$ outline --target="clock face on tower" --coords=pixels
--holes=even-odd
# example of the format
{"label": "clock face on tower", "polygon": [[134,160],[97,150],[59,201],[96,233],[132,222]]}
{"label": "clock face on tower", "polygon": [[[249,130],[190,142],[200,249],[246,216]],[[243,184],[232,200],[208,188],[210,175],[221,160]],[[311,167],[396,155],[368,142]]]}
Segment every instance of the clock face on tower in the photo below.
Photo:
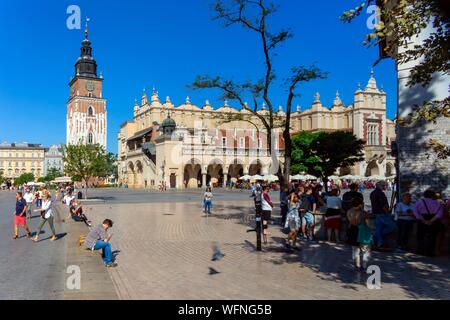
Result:
{"label": "clock face on tower", "polygon": [[87,81],[86,85],[86,89],[90,92],[94,91],[95,87],[94,82],[92,80],[88,80],[90,81]]}

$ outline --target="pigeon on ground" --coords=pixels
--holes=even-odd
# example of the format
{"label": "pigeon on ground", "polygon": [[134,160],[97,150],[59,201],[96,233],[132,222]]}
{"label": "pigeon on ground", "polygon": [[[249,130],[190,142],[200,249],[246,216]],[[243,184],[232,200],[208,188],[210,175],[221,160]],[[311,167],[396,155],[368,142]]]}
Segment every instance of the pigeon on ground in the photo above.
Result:
{"label": "pigeon on ground", "polygon": [[225,253],[224,255],[221,251],[218,243],[215,243],[213,246],[213,254],[212,261],[218,261],[225,257]]}

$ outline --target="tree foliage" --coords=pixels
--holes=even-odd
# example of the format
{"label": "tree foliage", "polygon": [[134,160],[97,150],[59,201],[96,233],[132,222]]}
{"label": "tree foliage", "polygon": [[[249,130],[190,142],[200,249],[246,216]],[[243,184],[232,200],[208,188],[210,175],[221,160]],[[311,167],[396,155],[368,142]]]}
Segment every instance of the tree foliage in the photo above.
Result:
{"label": "tree foliage", "polygon": [[106,154],[106,161],[107,167],[106,172],[106,176],[112,176],[116,179],[118,179],[118,174],[117,155],[113,153],[111,153],[110,152]]}
{"label": "tree foliage", "polygon": [[75,179],[74,181],[84,181],[87,189],[89,180],[92,178],[100,178],[108,176],[109,172],[108,159],[104,148],[98,144],[92,145],[87,145],[80,144],[76,145],[72,145],[64,146],[64,155],[63,159],[65,164],[65,173]]}
{"label": "tree foliage", "polygon": [[[434,73],[441,72],[448,75],[450,64],[450,18],[447,0],[417,0],[411,1],[401,0],[397,1],[385,0],[364,0],[355,8],[343,13],[341,20],[345,22],[350,22],[361,14],[366,7],[371,4],[377,4],[381,12],[381,18],[373,31],[366,35],[366,40],[363,44],[370,46],[379,45],[382,41],[386,41],[385,52],[394,57],[401,65],[422,58],[421,62],[416,65],[412,70],[408,85],[413,86],[417,84],[428,85]],[[407,46],[408,42],[423,32],[431,23],[435,30],[421,43],[411,48]],[[405,50],[397,50],[397,48],[405,48]]]}
{"label": "tree foliage", "polygon": [[35,177],[33,173],[24,173],[14,181],[14,185],[17,186],[24,185],[30,182],[31,182],[35,181]]}
{"label": "tree foliage", "polygon": [[340,167],[350,167],[364,160],[364,153],[363,153],[365,142],[357,138],[353,133],[341,131],[331,132],[332,133],[324,132],[303,132],[295,136],[292,141],[293,143],[292,162],[293,160],[292,170],[293,174],[305,172],[312,174],[327,181],[329,176],[333,175]]}
{"label": "tree foliage", "polygon": [[[418,61],[411,71],[407,86],[412,87],[416,85],[426,86],[430,84],[434,74],[439,73],[450,75],[450,7],[447,0],[416,0],[412,1],[400,0],[396,1],[386,0],[360,0],[359,5],[343,14],[340,19],[345,22],[350,22],[360,15],[368,5],[377,4],[380,10],[380,19],[372,32],[366,35],[366,39],[363,44],[369,46],[385,44],[385,53],[396,59],[398,63],[403,64],[414,61]],[[443,100],[425,101],[415,106],[413,112],[407,117],[399,120],[400,126],[414,125],[421,121],[435,121],[440,117],[450,117],[450,96]],[[431,140],[427,145],[435,152],[439,158],[444,159],[450,156],[448,147],[436,140]],[[433,31],[422,42],[411,47],[406,45],[412,40],[420,35],[428,26],[433,26]]]}
{"label": "tree foliage", "polygon": [[[221,99],[237,101],[241,107],[256,118],[260,122],[259,126],[267,133],[267,143],[269,152],[272,152],[272,134],[274,130],[280,127],[280,122],[277,116],[277,111],[271,97],[270,92],[276,80],[276,73],[274,64],[277,48],[294,36],[286,27],[275,31],[271,28],[270,21],[271,16],[277,11],[277,6],[271,2],[263,0],[216,0],[212,7],[216,15],[214,19],[223,22],[225,27],[240,26],[255,36],[260,42],[259,50],[262,54],[264,67],[263,71],[252,80],[239,81],[218,76],[201,75],[197,77],[191,85],[192,89],[218,89],[221,93]],[[277,173],[282,185],[288,182],[291,169],[291,136],[290,127],[291,111],[293,100],[298,94],[297,90],[301,83],[326,78],[327,74],[314,65],[310,66],[303,65],[290,68],[290,76],[283,80],[283,85],[287,93],[285,109],[286,113],[285,121],[281,124],[285,146],[283,168],[279,165]],[[260,107],[264,103],[267,107],[267,113],[260,112]],[[247,103],[246,97],[251,98],[251,104]],[[255,51],[255,56],[259,58],[259,53]],[[244,117],[244,121],[249,119]]]}
{"label": "tree foliage", "polygon": [[45,183],[53,181],[57,178],[60,177],[64,176],[64,174],[59,170],[55,168],[50,168],[52,169],[49,169],[46,176],[39,179],[38,182],[42,182]]}

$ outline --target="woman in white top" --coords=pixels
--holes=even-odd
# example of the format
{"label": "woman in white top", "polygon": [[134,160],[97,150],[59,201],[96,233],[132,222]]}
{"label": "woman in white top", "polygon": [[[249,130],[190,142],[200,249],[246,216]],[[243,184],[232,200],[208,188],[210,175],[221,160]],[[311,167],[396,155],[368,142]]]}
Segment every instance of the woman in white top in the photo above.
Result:
{"label": "woman in white top", "polygon": [[56,234],[54,226],[54,217],[52,209],[52,205],[51,196],[49,192],[45,192],[43,195],[43,201],[41,209],[35,211],[41,213],[41,220],[38,229],[34,238],[33,237],[33,241],[38,242],[39,240],[39,236],[44,225],[48,222],[50,226],[52,233],[53,237],[52,235],[51,241],[53,241],[57,240]]}
{"label": "woman in white top", "polygon": [[327,206],[327,210],[325,216],[325,227],[327,230],[327,234],[328,242],[331,242],[332,238],[333,231],[334,231],[337,244],[339,241],[339,235],[341,227],[341,222],[343,210],[342,205],[342,201],[339,196],[339,190],[335,189],[332,190],[330,196],[326,200]]}

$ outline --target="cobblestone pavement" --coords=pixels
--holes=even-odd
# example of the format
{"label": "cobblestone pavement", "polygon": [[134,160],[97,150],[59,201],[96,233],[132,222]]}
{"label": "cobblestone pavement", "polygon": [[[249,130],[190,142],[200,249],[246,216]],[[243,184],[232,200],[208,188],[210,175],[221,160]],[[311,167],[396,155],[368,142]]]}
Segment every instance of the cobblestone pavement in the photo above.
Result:
{"label": "cobblestone pavement", "polygon": [[[22,238],[16,241],[12,240],[13,234],[13,214],[15,202],[15,193],[8,191],[0,191],[0,300],[6,299],[29,300],[43,300],[62,299],[65,281],[65,264],[66,250],[65,227],[57,216],[56,218],[55,227],[60,239],[54,243],[49,241],[50,232],[48,226],[44,226],[44,232],[41,236],[42,241],[38,243],[34,243],[30,240],[24,239],[25,231],[21,229],[19,232]],[[29,225],[32,232],[36,231],[37,226],[39,222],[39,215],[33,219]]]}
{"label": "cobblestone pavement", "polygon": [[[272,235],[269,244],[262,253],[255,253],[255,234],[246,232],[252,224],[251,203],[246,196],[241,196],[241,201],[218,201],[213,209],[213,217],[205,217],[201,211],[201,202],[178,202],[119,204],[86,204],[86,212],[94,222],[99,223],[105,218],[112,218],[115,222],[113,243],[114,249],[120,251],[117,260],[119,267],[109,271],[121,299],[281,299],[285,300],[300,299],[450,299],[449,259],[429,259],[407,254],[396,254],[375,253],[372,262],[382,268],[382,290],[368,290],[366,284],[367,276],[354,272],[350,261],[351,251],[347,246],[324,244],[303,244],[298,252],[288,252],[284,246],[284,236],[275,225],[271,227]],[[218,242],[226,257],[217,262],[211,262],[214,242]]]}

